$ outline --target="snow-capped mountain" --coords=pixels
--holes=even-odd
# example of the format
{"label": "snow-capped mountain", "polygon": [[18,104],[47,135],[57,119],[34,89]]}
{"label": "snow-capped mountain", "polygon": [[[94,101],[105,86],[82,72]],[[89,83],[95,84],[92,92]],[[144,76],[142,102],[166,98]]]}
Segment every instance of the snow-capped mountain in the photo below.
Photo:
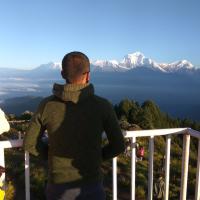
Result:
{"label": "snow-capped mountain", "polygon": [[[146,68],[155,71],[164,72],[162,73],[193,72],[200,71],[200,69],[194,67],[192,63],[186,60],[183,60],[170,63],[159,63],[149,58],[145,57],[143,53],[139,52],[135,52],[135,53],[125,55],[123,59],[121,61],[113,60],[93,60],[89,63],[91,63],[91,72],[125,72],[129,70],[133,70],[137,68]],[[52,73],[55,71],[60,71],[61,69],[61,63],[55,62],[50,62],[46,64],[43,64],[32,70],[31,69],[31,74],[38,74],[46,72],[47,73]]]}
{"label": "snow-capped mountain", "polygon": [[148,58],[146,58],[143,54],[139,52],[134,52],[136,53],[129,54],[124,57],[124,58],[119,64],[127,68],[127,69],[136,68],[134,67],[145,66],[143,65],[147,66],[152,65],[154,64],[152,60]]}
{"label": "snow-capped mountain", "polygon": [[50,62],[46,64],[43,64],[32,70],[33,71],[38,71],[43,70],[41,71],[50,70],[60,70],[61,68],[61,63],[51,62]]}
{"label": "snow-capped mountain", "polygon": [[118,68],[118,62],[116,61],[107,61],[99,60],[95,60],[95,61],[91,63],[92,67],[92,70],[95,71],[105,71],[103,70],[108,71],[116,71],[114,70]]}
{"label": "snow-capped mountain", "polygon": [[[169,74],[177,73],[196,74],[200,75],[200,68],[196,68],[192,63],[186,60],[183,60],[170,63],[159,63],[151,59],[146,57],[141,52],[136,52],[131,54],[127,54],[121,61],[113,60],[97,60],[91,61],[91,72],[95,73],[96,72],[126,72],[130,70],[132,71],[136,69],[142,69],[142,71],[148,71],[166,73],[171,73]],[[25,78],[50,79],[59,79],[60,77],[61,63],[55,62],[49,62],[49,63],[41,65],[31,70],[10,69],[4,68],[0,68],[0,79],[5,78]]]}
{"label": "snow-capped mountain", "polygon": [[180,70],[194,70],[195,68],[192,63],[186,60],[184,60],[175,62],[169,64],[163,63],[160,64],[161,67],[168,72],[176,72]]}
{"label": "snow-capped mountain", "polygon": [[192,71],[196,69],[192,64],[192,63],[186,60],[178,61],[171,63],[158,63],[149,58],[146,58],[143,53],[138,52],[134,52],[136,53],[129,54],[125,56],[122,60],[123,61],[110,60],[112,61],[100,60],[92,61],[91,63],[92,67],[92,71],[125,71],[133,69],[140,67],[145,67],[151,69],[155,71],[159,71],[167,73],[180,72],[187,70],[188,71],[192,70]]}

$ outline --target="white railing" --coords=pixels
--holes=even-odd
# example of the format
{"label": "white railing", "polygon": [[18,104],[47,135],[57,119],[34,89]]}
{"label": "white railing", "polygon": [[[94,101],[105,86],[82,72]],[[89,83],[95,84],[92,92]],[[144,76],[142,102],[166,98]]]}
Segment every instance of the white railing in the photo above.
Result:
{"label": "white railing", "polygon": [[[136,144],[137,138],[142,137],[149,137],[149,152],[148,179],[148,200],[153,200],[153,170],[154,148],[154,137],[159,136],[166,136],[165,157],[165,200],[169,200],[169,191],[170,159],[171,135],[184,134],[183,141],[182,164],[181,182],[180,189],[181,187],[180,194],[180,200],[186,200],[187,190],[188,166],[189,162],[190,136],[198,138],[198,150],[196,180],[195,196],[195,200],[200,200],[200,132],[193,130],[189,128],[176,128],[174,129],[163,129],[151,130],[129,131],[124,131],[125,138],[132,138],[131,171],[131,200],[135,200],[135,184],[136,158]],[[5,165],[4,153],[4,149],[11,148],[22,147],[23,140],[20,137],[18,140],[0,141],[0,165],[4,167]],[[30,200],[30,179],[29,158],[29,154],[25,151],[25,178],[26,200]],[[117,158],[113,158],[113,200],[117,200]],[[2,174],[1,180],[5,183],[5,174]]]}
{"label": "white railing", "polygon": [[[11,148],[17,148],[22,147],[23,143],[23,138],[22,140],[20,135],[19,138],[20,139],[14,140],[4,141],[0,141],[0,166],[5,167],[4,149]],[[25,152],[25,194],[26,200],[30,200],[30,177],[29,160],[29,153],[27,152]],[[0,178],[0,180],[3,184],[3,189],[5,189],[5,172]]]}
{"label": "white railing", "polygon": [[[190,140],[190,136],[194,137],[198,139],[198,150],[196,178],[195,196],[195,200],[200,200],[200,132],[193,130],[189,128],[176,128],[172,129],[164,129],[150,130],[128,131],[124,131],[125,138],[132,138],[132,143],[131,166],[132,164],[131,171],[131,200],[135,200],[135,188],[136,156],[136,144],[137,138],[142,137],[149,137],[149,149],[148,182],[148,195],[147,200],[153,200],[153,169],[154,147],[154,137],[159,136],[166,136],[165,157],[165,192],[164,199],[167,200],[169,199],[169,188],[170,166],[170,157],[171,139],[171,135],[183,134],[183,141],[182,164],[181,180],[180,191],[180,200],[186,200],[187,190],[188,167],[189,161]],[[117,158],[113,158],[113,200],[117,200]]]}

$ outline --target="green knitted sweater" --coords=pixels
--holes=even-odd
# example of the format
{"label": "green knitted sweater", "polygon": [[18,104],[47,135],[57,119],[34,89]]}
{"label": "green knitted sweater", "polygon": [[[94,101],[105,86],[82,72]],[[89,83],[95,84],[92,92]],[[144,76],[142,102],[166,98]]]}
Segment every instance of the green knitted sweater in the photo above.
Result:
{"label": "green knitted sweater", "polygon": [[[105,99],[95,95],[92,84],[86,84],[82,85],[72,84],[61,85],[55,84],[53,90],[53,95],[44,99],[40,104],[32,119],[24,139],[24,149],[36,156],[42,155],[46,154],[40,141],[41,135],[46,129],[48,132],[48,165],[49,167],[48,172],[49,176],[48,179],[50,183],[67,183],[73,186],[79,186],[85,184],[94,182],[102,179],[102,175],[100,166],[102,161],[116,156],[120,153],[124,151],[124,139],[115,114],[111,104]],[[108,144],[102,147],[102,134],[105,130],[108,140]]]}

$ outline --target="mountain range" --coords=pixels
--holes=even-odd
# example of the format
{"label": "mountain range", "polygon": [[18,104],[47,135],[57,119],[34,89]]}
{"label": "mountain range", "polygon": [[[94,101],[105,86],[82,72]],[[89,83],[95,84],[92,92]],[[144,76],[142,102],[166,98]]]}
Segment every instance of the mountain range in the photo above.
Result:
{"label": "mountain range", "polygon": [[[199,90],[200,86],[200,68],[195,67],[192,63],[186,60],[177,61],[172,63],[159,63],[149,58],[147,58],[139,52],[126,55],[121,61],[113,60],[95,60],[91,61],[91,82],[95,85],[96,93],[107,98],[114,103],[116,103],[125,98],[133,99],[137,101],[142,102],[148,99],[154,100],[161,108],[163,111],[168,112],[174,116],[183,118],[188,117],[193,119],[200,120],[200,94]],[[50,62],[30,70],[11,69],[5,68],[0,68],[0,101],[2,101],[1,105],[7,108],[5,103],[9,101],[9,107],[13,101],[13,106],[16,101],[15,97],[19,97],[26,96],[27,101],[29,101],[27,96],[41,96],[43,97],[51,94],[51,89],[54,82],[64,83],[60,77],[61,63]],[[19,113],[19,102],[17,105]],[[12,105],[13,113],[15,109]],[[15,100],[11,101],[13,97]],[[11,100],[5,100],[9,98]],[[23,104],[21,106],[23,110]]]}
{"label": "mountain range", "polygon": [[[121,61],[113,60],[94,60],[90,62],[91,66],[91,72],[124,72],[138,68],[144,67],[150,69],[150,70],[159,71],[165,73],[200,73],[200,68],[195,67],[192,63],[186,60],[174,61],[176,62],[168,63],[159,63],[149,58],[146,58],[143,53],[138,52],[134,52],[136,53],[129,54],[125,56],[124,57]],[[31,70],[12,69],[6,68],[0,68],[0,78],[5,77],[14,77],[18,76],[23,77],[31,77],[36,75],[40,77],[47,77],[46,73],[54,75],[54,77],[59,74],[54,73],[61,70],[61,63],[51,62],[50,62],[46,64],[43,64]]]}
{"label": "mountain range", "polygon": [[194,67],[192,63],[186,60],[177,61],[172,63],[159,63],[149,58],[146,58],[143,54],[139,52],[134,52],[136,53],[129,54],[124,57],[122,61],[110,60],[111,61],[98,60],[91,62],[91,63],[93,67],[92,71],[126,71],[140,67],[144,67],[148,68],[152,70],[159,71],[165,73],[184,72],[182,71],[191,72],[199,72],[200,70],[199,69]]}

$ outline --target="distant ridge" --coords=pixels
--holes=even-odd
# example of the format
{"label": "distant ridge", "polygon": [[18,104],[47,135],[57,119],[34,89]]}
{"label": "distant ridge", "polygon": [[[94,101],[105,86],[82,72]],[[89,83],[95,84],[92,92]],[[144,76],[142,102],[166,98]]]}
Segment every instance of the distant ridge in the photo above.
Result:
{"label": "distant ridge", "polygon": [[24,96],[22,97],[18,97],[7,99],[4,102],[0,103],[1,108],[6,112],[4,113],[12,114],[10,113],[14,114],[19,115],[23,113],[24,111],[28,110],[33,112],[36,111],[38,105],[41,101],[44,98],[42,97]]}

